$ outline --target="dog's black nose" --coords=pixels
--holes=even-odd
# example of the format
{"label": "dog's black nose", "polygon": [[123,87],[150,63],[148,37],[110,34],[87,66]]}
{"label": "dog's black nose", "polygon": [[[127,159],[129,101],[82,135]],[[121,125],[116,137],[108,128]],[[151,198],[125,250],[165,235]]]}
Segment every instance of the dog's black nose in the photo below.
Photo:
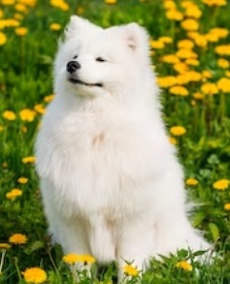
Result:
{"label": "dog's black nose", "polygon": [[70,73],[74,73],[76,70],[81,68],[81,64],[80,66],[79,62],[75,61],[69,61],[67,64],[67,71]]}

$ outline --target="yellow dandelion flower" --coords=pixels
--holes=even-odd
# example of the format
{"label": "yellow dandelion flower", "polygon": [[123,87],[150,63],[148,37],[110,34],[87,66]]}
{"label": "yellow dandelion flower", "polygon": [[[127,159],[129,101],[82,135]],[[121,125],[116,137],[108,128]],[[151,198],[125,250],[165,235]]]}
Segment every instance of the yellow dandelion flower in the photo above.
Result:
{"label": "yellow dandelion flower", "polygon": [[125,265],[123,268],[124,273],[128,275],[129,276],[136,276],[138,275],[138,271],[137,268],[132,265],[128,264],[130,265]]}
{"label": "yellow dandelion flower", "polygon": [[60,24],[56,23],[51,23],[53,24],[50,24],[49,28],[54,31],[62,30],[60,29],[62,28]]}
{"label": "yellow dandelion flower", "polygon": [[187,64],[183,62],[179,62],[179,63],[173,65],[173,69],[177,72],[181,74],[187,72],[188,70],[188,66]]}
{"label": "yellow dandelion flower", "polygon": [[22,163],[27,164],[33,163],[37,160],[36,159],[34,156],[29,156],[27,157],[26,157],[22,159]]}
{"label": "yellow dandelion flower", "polygon": [[219,90],[218,89],[216,84],[214,83],[210,83],[206,82],[208,83],[203,84],[201,87],[202,94],[203,93],[207,95],[212,95],[217,94]]}
{"label": "yellow dandelion flower", "polygon": [[188,0],[189,1],[184,0],[186,1],[181,1],[180,6],[186,9],[189,8],[193,8],[191,7],[196,6],[194,3]]}
{"label": "yellow dandelion flower", "polygon": [[151,48],[156,49],[163,49],[165,46],[163,42],[158,40],[150,40],[150,44]]}
{"label": "yellow dandelion flower", "polygon": [[118,0],[104,0],[106,4],[115,4],[117,1]]}
{"label": "yellow dandelion flower", "polygon": [[175,145],[177,142],[177,140],[173,137],[170,136],[169,138],[169,142],[173,145]]}
{"label": "yellow dandelion flower", "polygon": [[193,270],[193,268],[191,264],[186,261],[180,261],[178,262],[177,262],[175,266],[178,268],[180,268],[184,270],[191,271]]}
{"label": "yellow dandelion flower", "polygon": [[38,104],[34,106],[34,110],[40,114],[44,114],[46,110],[42,104]]}
{"label": "yellow dandelion flower", "polygon": [[20,12],[27,12],[27,7],[24,5],[20,3],[18,4],[17,4],[14,6],[15,10],[19,11]]}
{"label": "yellow dandelion flower", "polygon": [[225,28],[215,27],[217,28],[214,28],[210,29],[209,33],[212,34],[216,35],[218,38],[226,38],[228,36],[229,32],[229,30]]}
{"label": "yellow dandelion flower", "polygon": [[86,254],[79,255],[75,254],[70,254],[63,256],[62,260],[66,263],[71,264],[73,264],[77,262],[81,262],[89,264],[92,264],[96,262],[96,260],[93,256]]}
{"label": "yellow dandelion flower", "polygon": [[[0,19],[0,29],[4,29],[6,25],[6,20],[4,19]],[[1,34],[2,34],[2,33],[1,32]],[[5,36],[5,35],[4,34],[4,36]]]}
{"label": "yellow dandelion flower", "polygon": [[190,71],[186,72],[186,74],[189,80],[189,82],[197,82],[201,80],[202,80],[202,74],[194,70],[188,70]]}
{"label": "yellow dandelion flower", "polygon": [[0,243],[0,249],[4,249],[5,250],[11,248],[11,245],[7,243]]}
{"label": "yellow dandelion flower", "polygon": [[204,94],[200,93],[196,92],[198,93],[194,93],[193,96],[196,100],[201,100],[205,97]]}
{"label": "yellow dandelion flower", "polygon": [[165,36],[163,36],[158,39],[158,40],[166,44],[169,44],[173,42],[173,39],[171,37]]}
{"label": "yellow dandelion flower", "polygon": [[186,73],[180,74],[176,77],[177,84],[180,85],[185,85],[189,83],[190,82],[190,78],[187,74],[187,71]]}
{"label": "yellow dandelion flower", "polygon": [[220,45],[215,47],[215,49],[214,49],[217,54],[221,56],[229,56],[230,54],[230,44],[225,44],[227,45]]}
{"label": "yellow dandelion flower", "polygon": [[167,54],[169,55],[165,55],[160,59],[164,62],[170,64],[175,64],[180,62],[179,58],[175,55],[173,54]]}
{"label": "yellow dandelion flower", "polygon": [[230,209],[230,203],[228,203],[224,205],[224,209],[229,211]]}
{"label": "yellow dandelion flower", "polygon": [[181,26],[184,30],[189,31],[197,31],[199,28],[199,22],[191,18],[187,19],[186,19],[181,22]]}
{"label": "yellow dandelion flower", "polygon": [[219,41],[219,38],[216,34],[212,33],[207,33],[205,36],[207,41],[210,42],[215,42]]}
{"label": "yellow dandelion flower", "polygon": [[210,7],[217,6],[225,6],[227,5],[227,1],[225,0],[202,0],[203,3]]}
{"label": "yellow dandelion flower", "polygon": [[21,120],[31,122],[34,120],[36,113],[35,111],[28,109],[24,109],[22,110],[21,110],[19,114],[20,114],[20,116]]}
{"label": "yellow dandelion flower", "polygon": [[63,0],[50,0],[50,4],[54,7],[58,8],[64,11],[68,11],[69,10],[69,6],[68,3]]}
{"label": "yellow dandelion flower", "polygon": [[36,5],[37,1],[38,0],[17,0],[18,2],[28,6],[31,6],[32,7]]}
{"label": "yellow dandelion flower", "polygon": [[199,36],[195,37],[194,41],[197,46],[203,48],[205,48],[206,47],[208,42],[206,36],[204,35],[197,35]]}
{"label": "yellow dandelion flower", "polygon": [[186,59],[185,62],[187,65],[195,66],[199,66],[200,62],[196,59],[192,58],[188,59]]}
{"label": "yellow dandelion flower", "polygon": [[52,95],[49,95],[45,97],[44,96],[44,101],[48,103],[49,102],[51,102],[54,98],[54,94],[50,94]]}
{"label": "yellow dandelion flower", "polygon": [[166,76],[164,77],[158,77],[157,80],[158,83],[161,88],[167,88],[172,86],[176,84],[177,82],[176,77],[172,76]]}
{"label": "yellow dandelion flower", "polygon": [[170,128],[170,133],[175,136],[180,136],[185,134],[186,133],[186,129],[182,126],[174,126]]}
{"label": "yellow dandelion flower", "polygon": [[196,31],[188,31],[187,34],[188,38],[194,40],[197,36],[201,35]]}
{"label": "yellow dandelion flower", "polygon": [[226,77],[230,77],[230,71],[226,71],[225,74]]}
{"label": "yellow dandelion flower", "polygon": [[11,120],[11,121],[16,119],[16,116],[14,112],[12,111],[4,111],[3,114],[2,114],[5,119],[10,120]]}
{"label": "yellow dandelion flower", "polygon": [[26,184],[28,182],[28,178],[24,177],[20,177],[19,179],[18,177],[18,181],[17,179],[18,183],[22,184]]}
{"label": "yellow dandelion flower", "polygon": [[70,254],[63,256],[62,260],[65,262],[65,263],[73,265],[74,264],[77,262],[81,261],[81,256],[76,254]]}
{"label": "yellow dandelion flower", "polygon": [[163,3],[165,9],[170,9],[168,10],[175,9],[176,9],[176,3],[174,1],[170,0],[166,1],[164,1],[164,5]]}
{"label": "yellow dandelion flower", "polygon": [[229,93],[230,91],[230,79],[228,78],[223,77],[223,78],[220,79],[217,83],[217,85],[219,89],[220,90],[225,93]]}
{"label": "yellow dandelion flower", "polygon": [[10,243],[21,245],[19,244],[25,244],[27,242],[27,238],[26,235],[25,235],[18,233],[19,234],[15,234],[10,237],[9,240]]}
{"label": "yellow dandelion flower", "polygon": [[5,44],[7,40],[6,35],[4,33],[0,32],[0,46]]}
{"label": "yellow dandelion flower", "polygon": [[46,281],[47,280],[47,276],[46,272],[42,269],[38,267],[31,267],[33,268],[28,268],[23,272],[22,272],[24,279],[26,282],[27,283],[42,283]]}
{"label": "yellow dandelion flower", "polygon": [[16,198],[17,197],[22,195],[22,191],[19,189],[15,188],[10,191],[11,192],[6,193],[6,198],[11,200]]}
{"label": "yellow dandelion flower", "polygon": [[92,264],[96,262],[96,260],[93,256],[86,254],[82,254],[84,255],[80,255],[80,261],[88,264]]}
{"label": "yellow dandelion flower", "polygon": [[187,65],[195,66],[199,66],[200,62],[196,59],[192,58],[188,59],[186,59],[185,62]]}
{"label": "yellow dandelion flower", "polygon": [[197,180],[193,178],[188,178],[186,181],[186,185],[194,186],[198,184],[198,180]]}
{"label": "yellow dandelion flower", "polygon": [[1,8],[0,10],[0,18],[2,18],[4,13],[3,12]]}
{"label": "yellow dandelion flower", "polygon": [[213,184],[213,188],[219,190],[223,190],[227,189],[230,183],[230,180],[226,179],[222,179],[217,181]]}
{"label": "yellow dandelion flower", "polygon": [[16,27],[20,25],[20,22],[14,19],[8,19],[4,20],[2,24],[1,24],[3,28],[6,27]]}
{"label": "yellow dandelion flower", "polygon": [[181,59],[197,58],[198,57],[197,53],[194,52],[190,49],[180,49],[176,52],[176,56],[177,56]]}
{"label": "yellow dandelion flower", "polygon": [[182,96],[188,96],[189,94],[188,90],[184,87],[182,86],[174,86],[170,88],[169,91],[170,93],[175,95]]}
{"label": "yellow dandelion flower", "polygon": [[202,16],[202,12],[199,8],[199,7],[195,5],[191,5],[188,7],[187,8],[185,12],[185,16],[188,17],[198,19]]}
{"label": "yellow dandelion flower", "polygon": [[218,59],[217,64],[220,68],[224,69],[228,69],[230,65],[229,61],[223,58],[219,58],[221,59]]}
{"label": "yellow dandelion flower", "polygon": [[28,29],[25,27],[19,27],[15,29],[15,34],[19,35],[20,36],[24,36],[28,33]]}
{"label": "yellow dandelion flower", "polygon": [[1,0],[1,4],[4,5],[13,5],[15,2],[15,0]]}
{"label": "yellow dandelion flower", "polygon": [[198,82],[202,80],[202,74],[194,70],[190,70],[186,72],[187,73],[182,74],[185,78],[188,83],[191,82]]}
{"label": "yellow dandelion flower", "polygon": [[177,47],[180,49],[191,49],[195,46],[194,45],[193,41],[192,41],[188,39],[184,39],[177,42]]}
{"label": "yellow dandelion flower", "polygon": [[170,9],[172,10],[168,10],[166,13],[166,15],[167,19],[176,21],[180,21],[183,20],[183,14],[179,11],[175,9]]}
{"label": "yellow dandelion flower", "polygon": [[212,78],[212,73],[208,70],[203,70],[202,73],[202,77],[206,79],[208,79]]}
{"label": "yellow dandelion flower", "polygon": [[225,0],[213,0],[217,6],[226,6],[227,5],[227,1]]}

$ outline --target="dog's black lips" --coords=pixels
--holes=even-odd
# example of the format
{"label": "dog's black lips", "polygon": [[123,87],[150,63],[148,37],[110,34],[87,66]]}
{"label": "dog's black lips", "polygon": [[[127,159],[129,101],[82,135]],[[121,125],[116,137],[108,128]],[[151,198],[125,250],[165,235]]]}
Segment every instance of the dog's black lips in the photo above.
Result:
{"label": "dog's black lips", "polygon": [[77,84],[79,84],[92,87],[92,86],[103,87],[103,84],[101,83],[93,83],[95,84],[90,83],[86,83],[77,79],[73,78],[69,78],[68,80],[72,83]]}

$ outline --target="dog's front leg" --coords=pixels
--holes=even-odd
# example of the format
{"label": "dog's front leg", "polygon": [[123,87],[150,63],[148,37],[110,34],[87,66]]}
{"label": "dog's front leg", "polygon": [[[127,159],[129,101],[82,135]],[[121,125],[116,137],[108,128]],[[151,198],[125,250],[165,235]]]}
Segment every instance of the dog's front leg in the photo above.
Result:
{"label": "dog's front leg", "polygon": [[123,279],[124,275],[123,269],[127,262],[132,262],[133,266],[137,267],[138,270],[143,272],[148,266],[150,257],[154,255],[156,247],[154,238],[155,230],[153,222],[144,218],[138,220],[134,220],[125,224],[121,229],[121,233],[119,242],[118,247],[117,255],[119,266],[119,278],[120,282]]}

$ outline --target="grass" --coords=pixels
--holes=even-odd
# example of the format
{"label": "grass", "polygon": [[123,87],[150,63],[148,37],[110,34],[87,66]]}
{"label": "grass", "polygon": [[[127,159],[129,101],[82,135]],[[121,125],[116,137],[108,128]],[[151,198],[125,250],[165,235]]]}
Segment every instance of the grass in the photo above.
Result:
{"label": "grass", "polygon": [[[50,5],[49,1],[26,1],[35,4],[27,7],[25,12],[19,12],[17,4],[23,0],[9,1],[13,5],[5,5],[7,0],[0,0],[0,43],[4,33],[7,40],[0,47],[0,137],[1,145],[0,160],[0,283],[10,284],[27,283],[21,273],[31,267],[40,267],[47,272],[47,280],[43,283],[74,283],[73,276],[62,260],[62,252],[60,246],[51,246],[46,231],[47,226],[42,208],[38,179],[32,163],[23,163],[21,159],[33,155],[33,145],[41,116],[40,112],[26,112],[27,118],[20,115],[22,109],[33,109],[39,103],[45,108],[47,104],[43,99],[52,93],[52,63],[61,31],[52,31],[49,24],[58,23],[63,29],[71,14],[81,14],[95,23],[105,27],[134,21],[146,27],[151,36],[151,54],[158,76],[164,78],[161,82],[164,118],[169,130],[169,134],[178,149],[178,155],[184,168],[186,178],[192,178],[199,182],[195,185],[187,185],[188,193],[198,205],[191,218],[194,227],[203,230],[206,238],[213,243],[217,254],[221,256],[208,266],[194,260],[194,255],[182,249],[176,256],[162,257],[162,261],[152,260],[150,269],[143,276],[142,283],[168,284],[189,283],[206,283],[225,284],[230,283],[230,213],[228,205],[230,201],[228,182],[230,171],[230,101],[229,78],[224,84],[226,90],[221,87],[220,79],[229,77],[229,51],[222,55],[215,51],[216,46],[230,44],[230,35],[221,36],[217,34],[217,42],[204,42],[204,38],[194,35],[192,41],[194,45],[193,50],[197,55],[198,65],[187,65],[190,70],[195,70],[200,76],[195,82],[191,77],[186,81],[186,71],[180,78],[189,94],[185,96],[172,94],[170,87],[165,87],[169,82],[166,76],[173,76],[177,86],[179,80],[175,65],[166,63],[164,54],[177,54],[179,41],[193,36],[181,27],[181,21],[170,20],[162,1],[154,0],[145,1],[131,0],[119,1],[113,5],[106,4],[104,1],[68,0],[69,7],[66,11]],[[195,3],[203,13],[197,20],[199,24],[198,34],[206,34],[214,27],[221,27],[230,30],[230,5],[222,7],[206,5],[200,0],[190,2]],[[96,278],[82,274],[80,284],[87,283],[111,282],[116,272],[116,267],[111,264]],[[3,27],[3,20],[21,16],[19,25],[28,29],[25,36],[16,35],[16,27]],[[2,243],[9,243],[9,238],[16,233],[24,234],[27,238],[27,243],[19,245],[11,244],[10,249],[1,248]],[[167,6],[175,4],[184,17],[188,17],[182,5],[187,1],[165,1]],[[176,267],[177,262],[191,258],[192,271]],[[170,37],[173,41],[162,48],[155,48],[162,36]],[[218,92],[212,96],[212,88],[207,92],[203,85],[209,82],[218,85]],[[11,199],[5,195],[15,188],[20,188],[22,195]],[[172,126],[181,126],[186,132],[182,135],[170,132]],[[214,183],[222,179],[228,179],[222,190],[215,189]],[[16,116],[14,120],[9,120],[5,110],[13,111]],[[217,61],[224,57],[227,61],[225,68]],[[17,181],[21,177],[25,177],[29,180],[24,184]],[[205,78],[203,70],[210,71],[211,78]],[[139,277],[131,277],[128,283],[136,283]],[[193,94],[201,93],[200,99]],[[184,63],[187,59],[181,59]]]}

